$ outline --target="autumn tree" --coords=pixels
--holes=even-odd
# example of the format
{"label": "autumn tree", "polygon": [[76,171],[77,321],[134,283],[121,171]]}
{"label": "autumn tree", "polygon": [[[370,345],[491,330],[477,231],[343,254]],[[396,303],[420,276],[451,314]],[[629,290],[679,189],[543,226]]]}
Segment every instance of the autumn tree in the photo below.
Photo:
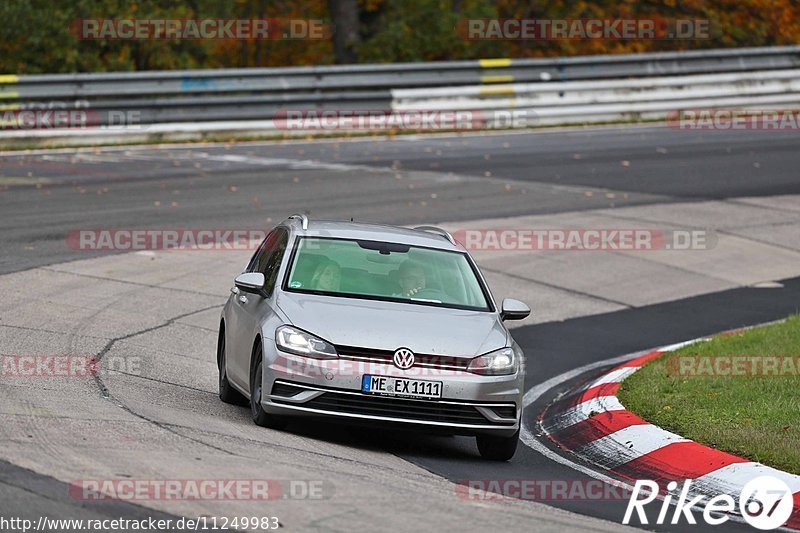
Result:
{"label": "autumn tree", "polygon": [[[329,64],[333,63],[450,60],[489,57],[537,57],[794,44],[800,42],[800,4],[795,0],[586,0],[237,0],[222,2],[217,0],[4,0],[0,1],[0,74],[121,71]],[[216,40],[157,39],[153,40],[80,40],[73,27],[81,18],[145,18],[154,19],[233,18],[310,19],[325,21],[333,31],[322,39]],[[707,19],[710,23],[710,37],[697,39],[625,40],[596,39],[507,41],[493,40],[468,40],[457,29],[459,22],[469,18],[495,18],[602,19],[655,17],[666,19]]]}

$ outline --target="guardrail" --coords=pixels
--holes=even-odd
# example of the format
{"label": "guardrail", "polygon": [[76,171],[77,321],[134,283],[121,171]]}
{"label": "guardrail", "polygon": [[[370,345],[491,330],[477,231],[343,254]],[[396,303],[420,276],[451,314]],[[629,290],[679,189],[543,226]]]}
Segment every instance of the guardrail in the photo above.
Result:
{"label": "guardrail", "polygon": [[536,119],[532,125],[545,125],[600,122],[619,120],[637,120],[662,118],[680,109],[689,109],[775,107],[780,108],[800,104],[800,69],[794,70],[758,71],[734,73],[660,77],[654,78],[506,85],[501,88],[465,87],[393,90],[393,110],[480,110],[484,112],[508,109],[525,112]]}
{"label": "guardrail", "polygon": [[[537,59],[497,59],[469,61],[308,67],[17,76],[0,76],[0,110],[7,117],[0,122],[0,141],[64,137],[154,137],[215,135],[224,132],[245,132],[254,135],[282,132],[274,117],[287,110],[462,110],[487,112],[487,124],[492,125],[492,114],[511,109],[535,112],[539,124],[549,124],[656,118],[672,110],[690,107],[745,107],[753,105],[790,105],[800,103],[800,46]],[[9,128],[8,113],[45,108],[89,110],[83,129]],[[135,124],[120,125],[120,117],[135,117]]]}

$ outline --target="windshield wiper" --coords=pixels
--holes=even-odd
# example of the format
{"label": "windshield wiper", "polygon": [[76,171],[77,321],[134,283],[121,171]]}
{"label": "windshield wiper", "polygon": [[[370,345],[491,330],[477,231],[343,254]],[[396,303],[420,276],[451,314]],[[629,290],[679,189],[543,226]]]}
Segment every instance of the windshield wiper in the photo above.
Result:
{"label": "windshield wiper", "polygon": [[410,298],[411,301],[421,302],[432,303],[436,303],[440,304],[443,302],[440,300],[431,299],[419,298]]}

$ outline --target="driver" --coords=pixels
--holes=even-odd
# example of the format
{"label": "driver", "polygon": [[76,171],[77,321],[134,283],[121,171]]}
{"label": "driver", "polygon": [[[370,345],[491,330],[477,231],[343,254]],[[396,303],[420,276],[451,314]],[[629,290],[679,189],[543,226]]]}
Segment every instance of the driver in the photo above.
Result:
{"label": "driver", "polygon": [[396,297],[404,297],[409,298],[426,288],[426,275],[423,266],[419,263],[412,260],[406,260],[399,266],[398,273],[398,278],[401,289],[401,293],[392,295]]}
{"label": "driver", "polygon": [[331,292],[338,292],[340,289],[341,275],[341,268],[338,263],[332,260],[328,260],[317,267],[312,277],[311,286],[313,289]]}

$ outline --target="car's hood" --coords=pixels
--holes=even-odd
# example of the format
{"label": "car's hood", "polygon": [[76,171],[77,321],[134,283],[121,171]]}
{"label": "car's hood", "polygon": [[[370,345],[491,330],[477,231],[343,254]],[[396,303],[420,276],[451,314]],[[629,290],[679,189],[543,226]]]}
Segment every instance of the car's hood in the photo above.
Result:
{"label": "car's hood", "polygon": [[495,313],[452,309],[422,305],[289,293],[282,293],[277,304],[294,325],[337,345],[393,351],[401,347],[406,347],[416,353],[470,357],[478,355],[506,346],[507,331]]}

